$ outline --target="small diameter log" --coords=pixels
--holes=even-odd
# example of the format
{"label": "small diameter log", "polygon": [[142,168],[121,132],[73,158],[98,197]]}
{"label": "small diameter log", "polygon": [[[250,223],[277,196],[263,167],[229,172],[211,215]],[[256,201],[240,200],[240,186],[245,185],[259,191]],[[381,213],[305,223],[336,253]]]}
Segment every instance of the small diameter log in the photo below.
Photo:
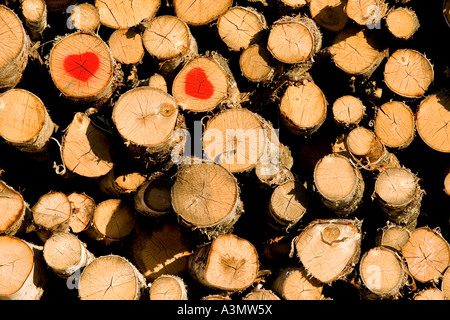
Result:
{"label": "small diameter log", "polygon": [[174,0],[173,5],[175,12],[176,16],[190,25],[197,26],[205,25],[216,20],[228,10],[230,9],[233,3],[233,0],[220,0],[212,2],[199,2],[195,0]]}
{"label": "small diameter log", "polygon": [[188,296],[187,289],[186,285],[182,278],[172,275],[161,275],[152,282],[149,286],[149,299],[152,300],[188,300]]}
{"label": "small diameter log", "polygon": [[203,149],[207,159],[221,165],[232,173],[244,172],[252,170],[265,155],[269,131],[264,127],[265,122],[259,115],[244,108],[233,108],[221,111],[208,120],[203,136]]}
{"label": "small diameter log", "polygon": [[314,170],[314,182],[317,191],[323,204],[340,216],[347,216],[353,214],[360,205],[364,191],[365,185],[363,178],[359,170],[353,165],[349,159],[341,155],[332,153],[321,158],[317,163]]}
{"label": "small diameter log", "polygon": [[94,255],[87,249],[85,244],[81,241],[74,234],[67,232],[59,232],[53,234],[45,243],[43,249],[43,256],[46,263],[56,275],[62,278],[67,278],[90,263],[95,259]]}
{"label": "small diameter log", "polygon": [[256,82],[268,83],[276,76],[280,73],[281,66],[266,48],[266,47],[260,44],[253,44],[248,47],[241,52],[239,63],[241,72],[249,81]]}
{"label": "small diameter log", "polygon": [[145,19],[151,19],[159,9],[161,1],[159,0],[142,0],[137,2],[131,1],[109,0],[96,0],[95,5],[98,10],[100,18],[100,23],[105,26],[114,29],[125,29],[136,26],[141,23]]}
{"label": "small diameter log", "polygon": [[352,128],[356,127],[365,115],[366,108],[359,98],[351,95],[345,95],[335,100],[333,104],[332,109],[333,118],[336,124],[342,127],[347,128]]}
{"label": "small diameter log", "polygon": [[362,257],[359,266],[359,273],[362,281],[365,287],[378,298],[389,298],[394,296],[399,293],[406,283],[408,275],[406,265],[398,253],[385,247],[379,246],[368,250]]}
{"label": "small diameter log", "polygon": [[360,75],[364,77],[369,78],[385,57],[385,53],[381,49],[375,36],[365,28],[352,27],[348,27],[338,34],[335,38],[330,48],[330,51],[333,61],[337,67],[346,73],[352,75]]}
{"label": "small diameter log", "polygon": [[406,227],[388,222],[387,226],[383,227],[379,232],[376,239],[377,246],[382,246],[400,252],[409,239],[411,231],[406,228]]}
{"label": "small diameter log", "polygon": [[239,196],[240,190],[236,178],[225,168],[220,165],[213,163],[202,163],[185,165],[178,168],[178,172],[172,190],[172,206],[182,223],[197,230],[211,239],[223,233],[227,233],[232,231],[235,224],[243,212],[243,207]]}
{"label": "small diameter log", "polygon": [[146,294],[147,287],[145,279],[135,266],[123,257],[111,254],[111,255],[102,256],[97,258],[84,268],[79,280],[79,287],[78,292],[80,300],[138,300]]}
{"label": "small diameter log", "polygon": [[96,33],[78,31],[65,37],[54,45],[50,53],[49,62],[50,73],[53,81],[58,90],[67,98],[76,102],[97,105],[101,105],[110,98],[112,94],[117,81],[114,72],[116,66],[112,53],[108,46]]}
{"label": "small diameter log", "polygon": [[113,32],[108,40],[108,44],[110,48],[115,60],[120,63],[127,65],[132,65],[137,64],[143,59],[145,52],[144,47],[142,42],[142,38],[140,34],[130,29],[120,29]]}
{"label": "small diameter log", "polygon": [[314,56],[322,47],[322,36],[314,20],[305,17],[301,18],[297,17],[284,17],[272,23],[267,43],[267,48],[276,59],[283,63],[292,64],[310,61]]}
{"label": "small diameter log", "polygon": [[427,227],[422,227],[412,231],[409,240],[402,249],[402,255],[406,260],[410,275],[416,280],[423,283],[431,281],[437,281],[450,263],[450,252],[449,245],[447,242],[437,230],[433,230]]}
{"label": "small diameter log", "polygon": [[418,29],[420,25],[417,16],[415,12],[409,8],[401,7],[390,10],[385,19],[387,27],[391,34],[397,38],[403,39],[407,39],[411,38]]}
{"label": "small diameter log", "polygon": [[118,196],[124,194],[136,193],[137,189],[145,183],[146,177],[138,172],[129,171],[125,170],[119,170],[115,166],[108,174],[101,178],[99,185],[100,190],[104,193],[110,195]]}
{"label": "small diameter log", "polygon": [[81,31],[90,31],[95,32],[99,28],[100,24],[100,16],[98,11],[96,7],[89,3],[82,3],[75,6],[71,12],[71,16],[70,17],[72,25],[77,29]]}
{"label": "small diameter log", "polygon": [[345,5],[347,4],[347,0],[310,0],[309,3],[309,8],[311,16],[316,23],[321,27],[333,32],[338,32],[342,30],[347,23],[348,19],[347,15],[345,11]]}
{"label": "small diameter log", "polygon": [[393,92],[403,97],[411,98],[415,98],[423,96],[434,79],[434,74],[433,67],[428,59],[422,54],[415,50],[409,49],[399,49],[393,53],[388,59],[385,65],[384,74],[384,80],[388,88]]}
{"label": "small diameter log", "polygon": [[103,132],[92,125],[89,117],[83,113],[76,113],[71,123],[68,127],[62,141],[62,159],[66,168],[72,172],[81,176],[92,178],[106,175],[114,166],[110,152],[111,148],[111,143],[108,138]]}
{"label": "small diameter log", "polygon": [[197,43],[188,26],[184,21],[174,16],[163,15],[155,18],[145,24],[145,30],[142,36],[144,46],[147,51],[154,59],[158,63],[158,67],[161,72],[170,74],[174,72],[186,62],[198,54],[198,50]]}
{"label": "small diameter log", "polygon": [[1,211],[0,220],[0,235],[8,235],[13,236],[23,232],[31,224],[31,218],[28,205],[24,200],[21,194],[5,183],[4,181],[0,180],[0,213]]}
{"label": "small diameter log", "polygon": [[323,284],[318,280],[307,274],[304,268],[298,267],[290,267],[281,270],[276,276],[272,286],[274,291],[284,300],[321,300],[323,296],[322,297]]}
{"label": "small diameter log", "polygon": [[47,8],[46,4],[44,0],[23,0],[21,5],[22,9],[22,13],[25,19],[25,25],[30,32],[32,39],[38,39],[42,36],[43,32],[47,27]]}
{"label": "small diameter log", "polygon": [[280,0],[283,4],[291,8],[293,8],[297,9],[302,7],[306,5],[307,3],[307,1],[305,0]]}
{"label": "small diameter log", "polygon": [[351,155],[354,160],[365,169],[371,171],[382,167],[383,166],[398,166],[398,160],[395,155],[389,152],[386,147],[376,135],[373,131],[363,127],[357,127],[350,131],[346,139],[346,144]]}
{"label": "small diameter log", "polygon": [[161,162],[169,157],[172,149],[178,141],[175,137],[174,131],[182,126],[184,117],[179,113],[177,103],[174,98],[167,93],[155,88],[146,86],[142,86],[130,90],[121,95],[114,106],[112,114],[112,119],[120,135],[133,153],[139,155],[146,152],[149,156],[149,161],[157,162]]}
{"label": "small diameter log", "polygon": [[409,170],[405,168],[387,168],[381,172],[376,179],[375,186],[374,195],[377,199],[381,209],[390,221],[406,226],[410,228],[416,223],[416,220],[420,213],[421,203],[424,192],[420,187],[418,183],[419,179]]}
{"label": "small diameter log", "polygon": [[423,290],[419,292],[414,295],[413,300],[447,300],[443,292],[437,288],[429,288]]}
{"label": "small diameter log", "polygon": [[254,289],[249,293],[243,297],[242,298],[243,302],[245,300],[280,300],[280,299],[273,291],[257,287]]}
{"label": "small diameter log", "polygon": [[159,89],[165,92],[168,92],[167,83],[165,79],[162,75],[155,73],[157,74],[152,75],[148,80],[148,86],[158,89]]}
{"label": "small diameter log", "polygon": [[416,124],[418,133],[422,140],[431,148],[440,152],[450,153],[450,93],[439,93],[430,96],[423,100],[418,107],[416,113]]}
{"label": "small diameter log", "polygon": [[288,130],[294,134],[301,135],[310,135],[318,130],[325,121],[327,114],[327,100],[322,90],[313,82],[308,80],[305,80],[288,86],[282,97],[279,108],[281,113],[282,120]]}
{"label": "small diameter log", "polygon": [[266,19],[263,14],[250,7],[235,6],[229,9],[227,12],[220,16],[217,22],[218,35],[231,51],[239,51],[247,48],[258,41],[262,33],[267,27]]}
{"label": "small diameter log", "polygon": [[269,225],[279,230],[288,230],[299,222],[306,212],[309,200],[309,194],[307,189],[301,183],[294,180],[290,180],[282,184],[275,188],[271,196],[269,204]]}
{"label": "small diameter log", "polygon": [[347,16],[358,24],[362,26],[366,26],[370,29],[373,29],[379,26],[380,23],[387,13],[388,9],[387,3],[383,0],[348,0],[345,8]]}
{"label": "small diameter log", "polygon": [[22,77],[22,74],[28,62],[28,58],[29,40],[21,21],[15,13],[10,9],[3,5],[0,5],[0,32],[1,36],[0,41],[0,92],[14,87],[18,84]]}
{"label": "small diameter log", "polygon": [[23,151],[32,153],[45,151],[49,144],[50,138],[55,130],[55,126],[46,108],[41,99],[31,92],[23,89],[11,89],[0,95],[0,136],[13,146]]}
{"label": "small diameter log", "polygon": [[384,104],[380,107],[376,109],[376,113],[374,121],[374,131],[376,135],[385,146],[399,150],[408,147],[415,137],[415,116],[411,108],[404,103],[400,102],[392,101]]}
{"label": "small diameter log", "polygon": [[235,102],[236,96],[238,89],[234,78],[225,59],[217,53],[214,52],[207,55],[198,56],[188,61],[174,79],[172,89],[172,94],[181,108],[186,111],[201,112],[211,111],[221,104],[231,103]]}
{"label": "small diameter log", "polygon": [[108,199],[98,204],[95,209],[91,224],[86,231],[87,235],[93,239],[101,242],[107,245],[124,239],[131,234],[134,229],[136,221],[136,217],[131,207],[124,202],[124,200],[118,199]]}
{"label": "small diameter log", "polygon": [[95,200],[83,193],[78,193],[74,192],[68,195],[68,199],[71,204],[72,210],[72,214],[69,225],[72,232],[76,234],[87,230],[94,214],[96,205]]}
{"label": "small diameter log", "polygon": [[188,237],[178,224],[166,223],[161,226],[149,232],[137,229],[137,233],[133,240],[131,251],[134,263],[147,280],[151,281],[165,274],[174,275],[179,275],[187,271],[188,260],[192,252]]}
{"label": "small diameter log", "polygon": [[198,282],[206,287],[228,291],[240,291],[245,289],[254,283],[258,275],[259,267],[258,254],[256,248],[249,241],[232,234],[224,234],[219,236],[210,243],[204,245],[197,248],[189,260],[188,268],[191,275]]}
{"label": "small diameter log", "polygon": [[442,277],[441,284],[441,289],[447,299],[450,299],[450,268],[447,268]]}
{"label": "small diameter log", "polygon": [[0,300],[40,300],[44,292],[46,281],[45,271],[42,259],[42,247],[38,247],[18,238],[9,236],[0,236]]}
{"label": "small diameter log", "polygon": [[165,214],[172,209],[172,205],[171,190],[172,186],[171,182],[163,178],[154,178],[156,179],[151,179],[143,183],[138,189],[134,196],[134,205],[136,210],[140,213],[146,216],[151,217],[157,217]]}
{"label": "small diameter log", "polygon": [[37,232],[43,241],[56,232],[64,232],[69,230],[69,226],[72,213],[72,209],[71,204],[67,196],[61,192],[51,191],[41,196],[31,209],[33,217],[33,222]]}
{"label": "small diameter log", "polygon": [[358,262],[360,255],[362,234],[361,231],[361,222],[356,219],[352,220],[348,219],[317,219],[310,223],[293,241],[298,257],[308,273],[323,283],[330,283],[344,277],[354,269],[354,265]]}

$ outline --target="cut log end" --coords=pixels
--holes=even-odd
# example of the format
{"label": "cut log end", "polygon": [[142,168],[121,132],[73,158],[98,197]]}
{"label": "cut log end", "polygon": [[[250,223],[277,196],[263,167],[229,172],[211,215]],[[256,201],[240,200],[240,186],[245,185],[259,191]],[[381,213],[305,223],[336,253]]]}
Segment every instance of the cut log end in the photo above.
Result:
{"label": "cut log end", "polygon": [[141,213],[147,216],[154,217],[160,216],[166,213],[172,209],[172,199],[171,192],[172,184],[167,180],[163,178],[156,178],[144,183],[138,190],[134,197],[134,201],[136,210]]}
{"label": "cut log end", "polygon": [[150,300],[188,300],[187,288],[182,278],[172,275],[162,275],[153,281],[150,286],[149,295]]}
{"label": "cut log end", "polygon": [[409,239],[410,235],[410,230],[402,226],[393,224],[390,224],[379,231],[379,234],[377,238],[377,243],[379,246],[383,246],[396,251],[400,252]]}
{"label": "cut log end", "polygon": [[0,235],[13,235],[18,232],[24,220],[27,208],[27,205],[24,200],[21,194],[8,185],[4,182],[0,180],[0,212],[2,212],[2,215],[0,215]]}
{"label": "cut log end", "polygon": [[53,232],[64,231],[68,231],[70,220],[72,213],[72,209],[71,204],[67,196],[61,192],[50,192],[41,196],[34,206],[31,209],[35,226],[40,230]]}
{"label": "cut log end", "polygon": [[44,0],[23,0],[22,3],[22,13],[25,19],[25,24],[30,32],[33,39],[37,39],[42,36],[43,31],[47,28],[47,8],[46,4]]}
{"label": "cut log end", "polygon": [[190,25],[197,26],[205,25],[209,23],[214,21],[230,9],[233,3],[233,0],[223,0],[212,2],[201,2],[194,0],[174,0],[173,4],[176,16]]}
{"label": "cut log end", "polygon": [[319,300],[322,298],[323,284],[318,280],[308,275],[305,269],[301,268],[288,268],[281,271],[276,277],[273,284],[273,288],[284,300]]}
{"label": "cut log end", "polygon": [[108,44],[114,57],[117,62],[128,65],[133,65],[139,63],[143,59],[145,52],[143,44],[141,35],[138,33],[130,29],[121,29],[113,32],[108,40]]}
{"label": "cut log end", "polygon": [[362,26],[367,26],[372,28],[380,23],[380,22],[385,16],[388,10],[388,6],[384,0],[348,0],[346,7],[346,12],[349,18],[356,22],[358,24]]}
{"label": "cut log end", "polygon": [[342,126],[347,127],[353,127],[359,124],[365,114],[366,109],[360,99],[354,96],[350,95],[345,95],[335,100],[332,107],[333,116],[336,123]]}
{"label": "cut log end", "polygon": [[386,23],[387,27],[392,34],[396,37],[402,39],[407,39],[411,38],[418,29],[420,24],[416,14],[413,10],[407,8],[399,7],[389,12],[386,17]]}
{"label": "cut log end", "polygon": [[447,300],[447,299],[443,292],[437,288],[429,288],[421,291],[415,294],[413,298],[415,300]]}
{"label": "cut log end", "polygon": [[253,44],[255,45],[251,45],[242,52],[239,60],[240,68],[244,76],[249,80],[255,82],[263,82],[270,81],[274,76],[277,71],[276,64],[273,57],[268,50],[264,47],[258,44]]}
{"label": "cut log end", "polygon": [[348,21],[348,17],[345,11],[345,6],[348,1],[342,0],[309,0],[309,6],[311,17],[316,21],[318,25],[324,28],[333,32],[339,32],[344,28]]}
{"label": "cut log end", "polygon": [[99,28],[100,24],[100,16],[98,11],[96,7],[89,3],[81,3],[74,7],[72,11],[70,16],[72,24],[75,28],[81,31],[95,31]]}
{"label": "cut log end", "polygon": [[70,219],[70,228],[73,233],[79,233],[85,231],[88,227],[91,221],[94,214],[96,205],[94,200],[90,197],[83,193],[78,193],[74,192],[68,195],[68,199],[71,204],[72,210],[72,215]]}

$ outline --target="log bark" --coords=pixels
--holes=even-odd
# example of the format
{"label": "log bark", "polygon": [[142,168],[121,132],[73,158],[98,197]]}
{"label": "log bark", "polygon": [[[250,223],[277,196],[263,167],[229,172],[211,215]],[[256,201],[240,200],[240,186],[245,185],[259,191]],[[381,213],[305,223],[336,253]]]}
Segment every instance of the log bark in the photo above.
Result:
{"label": "log bark", "polygon": [[443,292],[437,288],[429,288],[423,290],[419,292],[414,295],[413,300],[447,300]]}
{"label": "log bark", "polygon": [[256,300],[260,301],[265,300],[280,300],[280,298],[271,290],[269,290],[265,289],[257,287],[243,297],[242,298],[243,302],[245,300]]}
{"label": "log bark", "polygon": [[211,240],[221,234],[232,232],[234,225],[243,213],[243,208],[239,194],[240,192],[236,178],[225,168],[220,165],[213,163],[194,164],[184,165],[178,168],[176,179],[173,186],[171,195],[173,208],[181,223],[190,228],[196,230]]}
{"label": "log bark", "polygon": [[170,275],[161,275],[152,282],[149,286],[149,299],[152,300],[188,300],[188,294],[187,287],[183,279],[178,276]]}
{"label": "log bark", "polygon": [[256,248],[248,241],[232,234],[224,234],[219,236],[210,243],[204,245],[197,248],[189,260],[188,266],[189,272],[194,279],[201,284],[207,287],[234,292],[244,290],[254,283],[258,275],[259,267],[258,254]]}
{"label": "log bark", "polygon": [[324,285],[320,281],[309,275],[303,267],[287,267],[278,272],[272,286],[274,291],[280,295],[284,300],[321,300],[323,297],[322,293]]}
{"label": "log bark", "polygon": [[441,276],[450,263],[450,252],[449,245],[439,232],[438,230],[434,230],[427,227],[421,227],[412,231],[409,240],[402,249],[402,254],[406,261],[410,275],[416,280],[422,283],[437,281]]}
{"label": "log bark", "polygon": [[444,294],[446,298],[446,299],[450,299],[450,268],[447,268],[442,277],[441,284],[441,289]]}
{"label": "log bark", "polygon": [[158,217],[163,215],[169,212],[172,208],[172,201],[171,192],[172,184],[169,180],[162,178],[156,178],[152,179],[152,178],[144,182],[137,190],[134,196],[134,206],[137,211],[142,214],[148,217]]}
{"label": "log bark", "polygon": [[43,153],[48,147],[50,142],[50,138],[57,127],[52,120],[48,111],[40,98],[28,90],[22,89],[11,89],[0,95],[0,136],[13,146],[22,151],[30,153]]}
{"label": "log bark", "polygon": [[45,29],[48,27],[47,20],[47,6],[44,0],[24,0],[21,4],[22,11],[25,21],[25,25],[30,32],[30,37],[35,40],[41,38]]}
{"label": "log bark", "polygon": [[51,236],[45,243],[43,247],[43,257],[48,267],[57,275],[62,278],[67,278],[74,274],[77,271],[85,267],[95,259],[94,255],[86,248],[86,246],[78,237],[71,233],[67,232],[59,232],[51,235]]}
{"label": "log bark", "polygon": [[42,257],[42,247],[37,246],[18,238],[10,236],[0,236],[0,250],[2,253],[0,256],[0,300],[40,300],[44,292],[47,281],[45,273],[44,264]]}
{"label": "log bark", "polygon": [[23,233],[32,222],[32,218],[30,210],[22,195],[11,187],[7,185],[4,181],[0,180],[0,212],[2,212],[0,218],[0,235],[5,235],[14,236]]}
{"label": "log bark", "polygon": [[409,8],[403,7],[399,7],[390,11],[385,18],[387,29],[397,38],[404,39],[408,39],[412,37],[418,29],[420,25],[418,18],[415,12]]}
{"label": "log bark", "polygon": [[360,99],[352,95],[344,95],[335,100],[332,106],[332,110],[333,118],[336,124],[341,127],[346,128],[352,129],[358,125],[366,114],[366,108]]}
{"label": "log bark", "polygon": [[174,16],[164,15],[155,18],[145,24],[145,30],[142,37],[144,46],[146,50],[154,59],[158,64],[159,72],[166,74],[172,74],[177,71],[188,61],[198,55],[198,48],[196,39],[193,36],[188,25],[182,20]]}
{"label": "log bark", "polygon": [[80,31],[72,34],[65,37],[56,43],[52,49],[49,58],[49,67],[51,76],[54,83],[58,90],[68,99],[74,102],[99,106],[106,102],[112,95],[115,87],[118,82],[118,75],[116,71],[116,63],[108,46],[96,33]]}
{"label": "log bark", "polygon": [[376,135],[385,146],[398,150],[408,147],[412,142],[415,136],[415,118],[414,114],[409,106],[401,102],[391,101],[384,104],[376,110],[376,114],[374,120],[374,131]]}
{"label": "log bark", "polygon": [[173,5],[175,12],[176,16],[190,25],[196,26],[200,26],[208,24],[216,20],[228,10],[232,7],[233,1],[231,0],[224,0],[216,1],[213,3],[208,2],[206,3],[202,2],[198,2],[194,0],[174,0]]}
{"label": "log bark", "polygon": [[96,207],[92,219],[91,224],[86,231],[86,234],[93,239],[108,245],[114,242],[121,241],[131,234],[134,229],[136,222],[136,217],[131,207],[122,199],[108,199],[99,203]]}
{"label": "log bark", "polygon": [[442,93],[434,94],[422,100],[419,105],[416,112],[416,123],[417,131],[422,140],[431,148],[437,151],[448,153],[450,152],[450,127],[449,123],[450,119],[450,94],[443,91]]}
{"label": "log bark", "polygon": [[377,199],[382,211],[391,222],[405,226],[410,229],[415,228],[420,211],[422,199],[424,192],[418,184],[419,178],[406,168],[387,168],[376,177],[374,194]]}
{"label": "log bark", "polygon": [[309,274],[323,283],[330,283],[336,280],[341,279],[350,273],[358,262],[360,257],[362,236],[361,225],[361,221],[354,219],[317,219],[310,223],[293,241],[297,256]]}
{"label": "log bark", "polygon": [[72,215],[70,219],[69,225],[72,232],[73,233],[77,234],[87,230],[94,214],[96,206],[95,200],[86,194],[82,193],[73,192],[67,196],[72,208]]}
{"label": "log bark", "polygon": [[107,0],[96,0],[95,5],[98,10],[100,18],[100,23],[105,26],[114,29],[124,29],[133,27],[138,25],[145,19],[151,19],[156,14],[159,9],[161,2],[160,0],[145,0],[134,3],[131,1]]}
{"label": "log bark", "polygon": [[18,16],[10,9],[4,5],[0,5],[0,34],[2,34],[0,42],[0,69],[0,91],[5,91],[14,87],[19,83],[22,78],[22,74],[27,66],[29,51],[29,40],[22,23]]}
{"label": "log bark", "polygon": [[407,267],[401,257],[397,252],[385,247],[379,246],[366,251],[362,257],[359,266],[359,273],[362,281],[366,289],[370,292],[374,294],[376,298],[380,298],[384,299],[388,298],[392,298],[399,293],[401,289],[405,286],[408,274],[407,273]]}
{"label": "log bark", "polygon": [[129,65],[133,65],[137,64],[141,62],[144,56],[145,52],[143,42],[141,34],[131,29],[120,29],[114,31],[109,38],[108,41],[109,48],[110,48],[115,60],[122,64]]}
{"label": "log bark", "polygon": [[188,259],[192,253],[191,244],[188,235],[182,230],[178,224],[170,223],[165,223],[149,231],[137,229],[133,241],[131,249],[131,254],[135,264],[148,281],[152,281],[165,274],[176,275],[180,275],[187,271]]}
{"label": "log bark", "polygon": [[77,30],[89,32],[89,31],[94,32],[100,27],[100,16],[98,11],[96,7],[90,3],[81,3],[77,5],[72,9],[70,18],[72,24]]}
{"label": "log bark", "polygon": [[247,48],[258,41],[262,34],[267,28],[267,23],[263,14],[250,7],[234,6],[218,18],[217,27],[219,36],[231,51],[239,51]]}
{"label": "log bark", "polygon": [[385,65],[384,74],[384,80],[388,88],[397,95],[408,98],[417,98],[423,96],[434,79],[434,72],[433,67],[427,58],[421,53],[412,49],[398,49],[389,57]]}
{"label": "log bark", "polygon": [[348,158],[337,154],[329,154],[320,159],[317,163],[314,172],[314,182],[317,191],[323,204],[328,208],[340,216],[344,217],[354,214],[360,205],[364,191],[365,185],[363,178],[358,168],[353,165]]}
{"label": "log bark", "polygon": [[141,273],[137,270],[135,266],[123,257],[111,254],[109,255],[98,257],[85,268],[80,276],[78,293],[80,300],[139,300],[145,296],[147,289],[145,279]]}

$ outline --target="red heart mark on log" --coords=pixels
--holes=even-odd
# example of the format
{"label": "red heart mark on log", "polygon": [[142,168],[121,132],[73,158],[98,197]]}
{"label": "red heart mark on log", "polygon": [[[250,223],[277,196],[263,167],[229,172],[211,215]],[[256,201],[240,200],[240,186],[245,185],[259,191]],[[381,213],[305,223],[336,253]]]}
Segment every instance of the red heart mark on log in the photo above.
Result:
{"label": "red heart mark on log", "polygon": [[214,92],[214,87],[212,83],[208,80],[206,74],[202,68],[196,67],[198,68],[194,68],[187,73],[185,81],[185,92],[186,94],[196,98],[205,100],[210,98]]}
{"label": "red heart mark on log", "polygon": [[64,67],[66,71],[73,77],[81,81],[86,82],[95,74],[99,67],[99,59],[97,54],[91,52],[87,52],[82,54],[76,54],[67,56],[64,61]]}

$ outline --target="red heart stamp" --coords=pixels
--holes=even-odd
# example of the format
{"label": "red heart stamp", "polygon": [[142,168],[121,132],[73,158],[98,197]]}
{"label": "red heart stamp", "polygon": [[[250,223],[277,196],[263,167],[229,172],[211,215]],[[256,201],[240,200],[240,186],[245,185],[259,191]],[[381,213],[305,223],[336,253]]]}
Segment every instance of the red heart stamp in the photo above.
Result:
{"label": "red heart stamp", "polygon": [[64,69],[73,77],[81,81],[86,82],[93,76],[94,76],[99,67],[100,62],[98,57],[96,53],[91,52],[87,52],[82,54],[76,54],[67,56],[64,61]]}
{"label": "red heart stamp", "polygon": [[186,94],[196,98],[205,100],[210,98],[214,92],[214,87],[212,83],[208,80],[205,71],[201,68],[197,67],[190,70],[187,74],[185,80],[185,92]]}

